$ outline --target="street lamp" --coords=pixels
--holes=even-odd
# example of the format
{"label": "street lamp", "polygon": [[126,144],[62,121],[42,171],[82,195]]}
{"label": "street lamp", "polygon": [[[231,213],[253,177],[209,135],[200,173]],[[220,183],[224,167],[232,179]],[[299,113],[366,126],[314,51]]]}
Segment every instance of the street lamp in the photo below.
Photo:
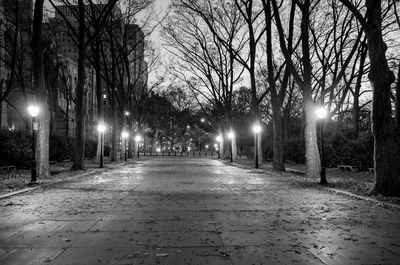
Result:
{"label": "street lamp", "polygon": [[219,134],[216,138],[216,140],[218,144],[218,159],[220,159],[220,156],[221,144],[223,140],[222,136],[220,135]]}
{"label": "street lamp", "polygon": [[34,132],[38,131],[39,127],[38,120],[37,122],[37,117],[40,111],[39,107],[35,105],[29,105],[27,109],[30,116],[31,116],[32,126],[32,148],[31,169],[31,180],[29,184],[30,185],[36,185],[37,183],[36,159],[35,153],[36,145],[36,133]]}
{"label": "street lamp", "polygon": [[[320,130],[320,161],[321,165],[320,176],[320,184],[327,184],[326,173],[324,154],[324,139],[323,126],[322,122],[319,126]],[[315,112],[317,119],[321,120],[321,121],[325,120],[328,115],[328,111],[325,107],[321,106],[320,106],[315,109]]]}
{"label": "street lamp", "polygon": [[140,135],[136,135],[135,137],[135,141],[137,146],[137,158],[139,158],[139,141],[141,140],[141,136]]}
{"label": "street lamp", "polygon": [[103,159],[103,155],[104,151],[103,144],[104,133],[106,130],[106,125],[103,123],[99,123],[97,127],[97,129],[100,134],[100,166],[98,167],[103,168],[103,163],[104,163]]}
{"label": "street lamp", "polygon": [[126,162],[127,160],[127,140],[129,136],[129,133],[127,131],[123,131],[121,134],[121,135],[124,140],[124,156]]}
{"label": "street lamp", "polygon": [[202,124],[203,123],[205,122],[205,118],[201,118],[200,120]]}
{"label": "street lamp", "polygon": [[231,130],[232,131],[228,132],[228,137],[230,140],[230,161],[233,162],[233,152],[232,148],[233,149],[232,147],[233,139],[235,136],[234,132]]}
{"label": "street lamp", "polygon": [[259,161],[258,152],[258,140],[259,134],[261,131],[261,127],[258,123],[253,126],[253,131],[255,135],[255,168],[259,168],[259,163],[258,159]]}

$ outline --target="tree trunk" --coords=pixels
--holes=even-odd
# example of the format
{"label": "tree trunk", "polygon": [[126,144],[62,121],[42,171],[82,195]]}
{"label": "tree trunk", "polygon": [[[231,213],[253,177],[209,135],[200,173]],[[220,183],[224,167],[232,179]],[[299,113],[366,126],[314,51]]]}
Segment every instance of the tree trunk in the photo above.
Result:
{"label": "tree trunk", "polygon": [[395,104],[395,126],[397,131],[398,131],[397,135],[400,135],[399,132],[400,134],[400,64],[399,62],[398,68],[397,79],[395,91],[396,95]]}
{"label": "tree trunk", "polygon": [[[266,40],[267,54],[268,76],[268,81],[270,90],[272,105],[273,136],[273,169],[279,171],[285,171],[284,161],[283,142],[283,129],[281,113],[281,107],[283,100],[281,101],[278,95],[275,80],[274,61],[273,56],[271,24],[272,20],[270,2],[271,1],[263,2],[266,24],[266,33],[267,37]],[[285,73],[284,83],[282,82],[280,90],[286,89],[287,85],[289,76],[290,75]]]}
{"label": "tree trunk", "polygon": [[70,107],[69,103],[70,105],[68,98],[66,101],[66,116],[65,129],[66,127],[65,132],[65,136],[68,137],[70,136],[70,132],[69,134],[70,128]]}
{"label": "tree trunk", "polygon": [[310,39],[309,37],[310,11],[311,0],[305,0],[302,7],[301,35],[303,63],[303,78],[304,80],[302,89],[303,93],[303,107],[305,118],[305,128],[304,132],[306,153],[306,172],[308,177],[319,179],[321,166],[319,153],[317,139],[316,118],[314,112],[314,106],[312,98],[312,69],[309,43]]}
{"label": "tree trunk", "polygon": [[389,68],[385,54],[387,47],[382,38],[381,17],[381,1],[373,0],[366,0],[367,9],[366,18],[366,34],[368,41],[368,47],[370,62],[370,70],[369,77],[373,91],[372,131],[374,136],[374,153],[375,181],[374,191],[384,195],[396,196],[400,196],[399,153],[399,141],[391,114],[391,85],[395,80],[393,72]]}
{"label": "tree trunk", "polygon": [[317,140],[317,124],[314,113],[314,106],[311,100],[308,100],[302,104],[304,104],[305,122],[304,136],[305,138],[306,160],[307,171],[306,169],[307,176],[314,178],[319,179],[320,175],[320,159]]}
{"label": "tree trunk", "polygon": [[85,85],[84,87],[85,81],[86,48],[85,39],[85,21],[84,0],[78,0],[78,8],[79,16],[78,21],[79,25],[78,48],[78,77],[76,89],[76,116],[75,120],[76,124],[75,133],[75,154],[73,160],[73,164],[71,170],[84,170],[84,158],[85,136]]}
{"label": "tree trunk", "polygon": [[281,115],[280,108],[279,106],[273,106],[273,111],[272,115],[273,123],[273,169],[279,171],[285,171],[284,158],[284,151],[283,128]]}
{"label": "tree trunk", "polygon": [[[101,64],[100,60],[101,56],[100,51],[100,34],[99,37],[97,37],[95,42],[93,46],[94,46],[95,50],[94,61],[94,66],[96,77],[96,95],[97,103],[98,119],[98,123],[104,123],[104,114],[103,93],[101,77]],[[99,163],[100,159],[101,147],[100,134],[98,134],[97,144],[96,159]]]}
{"label": "tree trunk", "polygon": [[115,96],[113,96],[112,103],[112,114],[113,118],[112,125],[112,134],[111,145],[110,162],[114,162],[117,161],[118,153],[118,149],[119,123],[118,119],[116,103]]}
{"label": "tree trunk", "polygon": [[354,91],[353,100],[353,107],[352,111],[353,125],[355,133],[355,136],[358,137],[359,133],[359,127],[360,111],[359,100],[361,88],[362,80],[367,52],[367,48],[363,46],[365,46],[365,44],[360,44],[362,45],[361,49],[361,54],[359,66],[358,74]]}
{"label": "tree trunk", "polygon": [[136,158],[139,151],[139,143],[138,141],[134,141],[133,149],[134,155],[133,153],[134,158],[135,156]]}
{"label": "tree trunk", "polygon": [[44,45],[42,39],[43,1],[44,0],[36,0],[35,4],[33,24],[32,47],[33,76],[34,78],[33,90],[41,109],[38,117],[39,127],[38,133],[36,135],[36,141],[37,143],[35,153],[36,151],[37,162],[36,167],[38,176],[45,178],[50,175],[49,162],[49,148],[50,122],[49,99],[48,92],[45,86],[44,71],[43,59]]}
{"label": "tree trunk", "polygon": [[130,133],[133,134],[129,137],[128,144],[128,158],[133,158],[135,156],[134,151],[134,136],[135,138],[134,132],[133,117],[132,112],[129,117],[129,125],[128,123]]}
{"label": "tree trunk", "polygon": [[231,138],[231,142],[232,158],[233,162],[237,161],[237,147],[236,136],[234,136],[232,140]]}

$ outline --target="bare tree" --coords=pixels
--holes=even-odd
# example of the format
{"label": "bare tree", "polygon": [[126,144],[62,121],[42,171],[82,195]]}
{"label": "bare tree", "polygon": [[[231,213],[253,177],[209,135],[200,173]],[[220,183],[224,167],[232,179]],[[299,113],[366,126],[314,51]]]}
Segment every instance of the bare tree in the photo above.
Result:
{"label": "bare tree", "polygon": [[[214,18],[214,22],[220,26],[219,29],[224,32],[225,40],[227,44],[222,43],[220,39],[213,34],[204,18],[205,14],[201,10],[200,6],[191,6],[191,1],[176,1],[173,6],[175,9],[176,14],[164,28],[165,34],[164,33],[165,44],[170,52],[179,58],[179,62],[174,62],[173,70],[176,77],[185,82],[192,91],[213,106],[217,113],[219,126],[218,130],[222,133],[232,128],[232,118],[231,114],[232,106],[232,95],[234,87],[241,79],[244,68],[239,66],[235,58],[234,50],[239,52],[244,48],[246,43],[245,38],[241,38],[239,34],[243,29],[245,24],[237,8],[233,5],[220,5],[217,12],[219,16]],[[236,140],[232,141],[233,155],[236,160]],[[205,4],[212,4],[210,1]],[[213,7],[217,8],[214,2]]]}
{"label": "bare tree", "polygon": [[[310,25],[312,25],[312,12],[317,8],[319,1],[313,2],[309,0],[299,1],[294,1],[291,6],[292,10],[298,7],[301,14],[300,34],[301,42],[301,56],[298,56],[302,67],[300,72],[296,67],[287,44],[281,19],[280,10],[276,0],[271,0],[278,32],[281,49],[293,77],[302,92],[303,100],[303,107],[305,118],[305,133],[306,153],[307,175],[317,178],[320,176],[320,171],[321,167],[318,147],[317,142],[315,110],[315,104],[314,102],[316,95],[319,95],[320,101],[323,104],[325,96],[335,89],[345,74],[348,66],[357,48],[361,36],[358,33],[355,43],[353,41],[346,59],[340,56],[339,52],[334,50],[342,43],[335,36],[336,31],[335,27],[328,27],[328,34],[321,39],[325,44],[320,47],[325,47],[319,53],[319,45],[315,50],[316,54],[321,56],[322,81],[318,79],[317,72],[313,71],[312,51],[310,31]],[[332,51],[334,63],[332,68],[327,56],[331,49]],[[329,61],[329,67],[324,63]],[[326,77],[329,69],[329,79]],[[313,83],[316,85],[317,89],[313,88]],[[328,81],[329,87],[324,86]],[[340,28],[348,29],[349,26]],[[328,36],[333,35],[333,40]],[[317,37],[314,33],[313,38]],[[345,34],[342,38],[346,38]],[[315,41],[318,41],[318,37]]]}
{"label": "bare tree", "polygon": [[49,163],[49,156],[50,116],[48,99],[49,101],[48,91],[45,86],[43,57],[46,47],[42,37],[43,4],[44,0],[36,0],[34,8],[32,43],[32,49],[33,77],[34,81],[33,86],[34,95],[36,96],[36,100],[40,106],[41,110],[38,117],[39,127],[40,128],[37,135],[37,147],[36,151],[37,157],[37,165],[38,175],[43,176],[50,176]]}
{"label": "bare tree", "polygon": [[[108,4],[96,5],[93,1],[89,0],[87,4],[82,0],[77,0],[77,3],[72,3],[66,0],[58,1],[68,8],[73,17],[68,17],[60,10],[60,6],[56,5],[56,1],[50,0],[51,4],[63,19],[65,23],[72,35],[72,39],[78,49],[78,77],[76,91],[76,116],[75,120],[76,124],[75,135],[75,155],[73,159],[73,164],[71,170],[80,170],[84,169],[84,158],[85,136],[85,70],[87,58],[86,56],[87,48],[97,37],[100,34],[103,27],[109,16],[112,12],[117,1],[118,0],[110,0],[106,2]],[[97,12],[96,21],[91,23],[90,29],[86,19],[88,10]],[[87,7],[94,7],[91,9]]]}
{"label": "bare tree", "polygon": [[348,0],[340,0],[355,16],[361,24],[367,38],[367,42],[370,65],[369,79],[373,90],[372,131],[374,138],[374,164],[375,184],[373,191],[386,195],[400,196],[400,166],[398,162],[400,157],[399,138],[399,134],[400,130],[392,118],[391,95],[391,86],[395,79],[394,73],[390,70],[386,56],[387,45],[385,43],[382,34],[382,0],[365,0],[365,14],[364,16],[361,9]]}
{"label": "bare tree", "polygon": [[[29,82],[31,76],[29,74],[31,70],[27,63],[30,52],[30,39],[26,36],[30,36],[30,28],[28,29],[23,20],[21,9],[25,7],[18,1],[15,0],[5,3],[6,9],[4,13],[4,20],[0,20],[0,30],[2,31],[0,35],[4,37],[0,43],[0,48],[3,52],[3,56],[0,59],[0,64],[4,75],[0,76],[0,85],[1,89],[0,94],[0,104],[5,102],[15,110],[28,127],[29,123],[25,116],[14,104],[8,97],[15,86],[20,87],[20,91],[26,102],[28,100],[26,87]],[[1,120],[1,113],[0,116],[0,127],[2,127]]]}

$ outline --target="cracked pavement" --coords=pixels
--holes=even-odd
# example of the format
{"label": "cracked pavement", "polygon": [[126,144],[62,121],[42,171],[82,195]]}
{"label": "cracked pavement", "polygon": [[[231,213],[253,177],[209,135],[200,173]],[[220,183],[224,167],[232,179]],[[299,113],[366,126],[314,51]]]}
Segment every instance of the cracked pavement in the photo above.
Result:
{"label": "cracked pavement", "polygon": [[278,175],[227,165],[218,160],[177,157],[161,157],[146,160],[56,184],[27,194],[23,194],[0,201],[0,264],[175,264],[242,265],[261,264],[400,264],[400,210],[383,207],[373,203],[342,196],[322,189],[308,188],[288,184]]}

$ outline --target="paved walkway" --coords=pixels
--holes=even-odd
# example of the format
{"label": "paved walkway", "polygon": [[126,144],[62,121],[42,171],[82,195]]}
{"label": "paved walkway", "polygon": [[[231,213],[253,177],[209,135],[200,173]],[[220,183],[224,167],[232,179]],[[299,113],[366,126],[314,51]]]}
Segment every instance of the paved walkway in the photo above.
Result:
{"label": "paved walkway", "polygon": [[173,265],[186,264],[222,265],[281,264],[400,264],[400,210],[388,209],[363,201],[351,199],[322,190],[300,188],[281,181],[278,177],[246,169],[224,165],[218,160],[178,158],[154,158],[137,165],[124,167],[93,176],[89,176],[58,184],[46,189],[0,201],[0,264],[169,264]]}

